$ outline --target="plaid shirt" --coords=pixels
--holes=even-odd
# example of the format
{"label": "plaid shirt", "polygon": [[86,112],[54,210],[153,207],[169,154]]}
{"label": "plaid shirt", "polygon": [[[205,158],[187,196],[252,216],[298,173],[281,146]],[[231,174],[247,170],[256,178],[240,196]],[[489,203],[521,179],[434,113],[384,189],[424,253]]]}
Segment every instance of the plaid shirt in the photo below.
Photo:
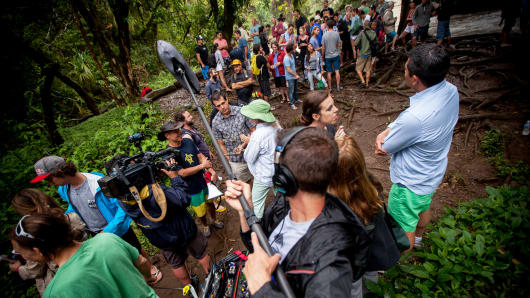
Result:
{"label": "plaid shirt", "polygon": [[212,122],[213,132],[216,140],[222,140],[229,154],[231,154],[228,159],[232,162],[244,162],[243,153],[236,155],[232,155],[236,147],[242,144],[240,137],[240,134],[250,135],[250,129],[255,126],[251,121],[240,113],[240,107],[236,106],[231,106],[231,112],[229,117],[224,117],[221,113],[217,113]]}

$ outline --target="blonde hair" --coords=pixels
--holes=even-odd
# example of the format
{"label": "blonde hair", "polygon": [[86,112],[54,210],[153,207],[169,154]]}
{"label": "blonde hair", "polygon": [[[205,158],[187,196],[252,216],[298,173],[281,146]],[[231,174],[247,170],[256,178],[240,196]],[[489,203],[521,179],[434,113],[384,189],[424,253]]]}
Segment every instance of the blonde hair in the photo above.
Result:
{"label": "blonde hair", "polygon": [[378,181],[367,171],[363,154],[353,137],[345,137],[336,139],[339,151],[339,155],[338,166],[333,179],[328,187],[328,191],[341,199],[362,219],[364,224],[372,223],[373,216],[379,213],[382,207],[382,202],[377,193],[376,186],[380,185]]}

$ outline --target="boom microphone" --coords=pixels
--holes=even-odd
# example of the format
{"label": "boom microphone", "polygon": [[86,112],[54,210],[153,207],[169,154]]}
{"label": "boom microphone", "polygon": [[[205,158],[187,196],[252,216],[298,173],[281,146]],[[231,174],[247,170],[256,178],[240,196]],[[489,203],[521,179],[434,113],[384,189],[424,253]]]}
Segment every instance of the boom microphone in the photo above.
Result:
{"label": "boom microphone", "polygon": [[[189,91],[207,131],[212,140],[216,139],[206,117],[194,94],[199,93],[200,89],[199,83],[197,78],[185,60],[177,49],[167,41],[157,40],[157,48],[158,54],[163,63],[173,75],[181,84],[185,88]],[[274,253],[253,211],[250,207],[243,194],[238,198],[241,204],[247,221],[252,231],[255,232],[262,247],[269,256],[273,256]],[[287,297],[291,298],[295,297],[294,293],[291,288],[281,267],[278,265],[275,271],[275,276],[279,286],[282,291]],[[236,180],[232,170],[229,164],[221,150],[218,143],[214,141],[212,143],[227,174],[230,179]]]}
{"label": "boom microphone", "polygon": [[[185,76],[194,94],[195,93],[200,93],[200,87],[199,82],[197,77],[188,64],[177,49],[173,45],[168,42],[161,40],[157,40],[157,49],[158,55],[161,60],[166,67],[182,86],[186,88],[186,85],[184,81],[184,77]],[[184,76],[177,73],[178,69],[184,70]]]}

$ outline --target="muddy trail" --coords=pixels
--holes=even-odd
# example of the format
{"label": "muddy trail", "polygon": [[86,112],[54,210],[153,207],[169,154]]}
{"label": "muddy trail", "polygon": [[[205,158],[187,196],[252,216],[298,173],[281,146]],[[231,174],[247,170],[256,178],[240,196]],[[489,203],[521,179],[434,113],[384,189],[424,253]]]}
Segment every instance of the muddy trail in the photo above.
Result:
{"label": "muddy trail", "polygon": [[[503,132],[507,146],[505,156],[512,161],[521,160],[528,164],[529,158],[530,137],[520,135],[525,120],[530,119],[530,103],[528,97],[528,58],[522,60],[524,47],[515,45],[509,48],[500,48],[495,36],[487,35],[479,37],[457,39],[452,54],[452,64],[447,80],[458,87],[460,95],[460,119],[455,128],[446,174],[442,183],[434,195],[431,206],[435,220],[444,210],[444,206],[455,207],[458,203],[485,196],[485,185],[513,184],[510,178],[500,179],[496,171],[480,151],[480,141],[488,129],[497,129]],[[405,49],[401,48],[397,51],[382,57],[377,68],[371,89],[361,89],[352,62],[346,62],[341,71],[343,90],[331,93],[339,110],[339,125],[343,125],[347,134],[354,137],[363,151],[368,168],[383,184],[386,196],[391,186],[389,171],[390,158],[374,155],[376,136],[409,105],[409,98],[414,92],[406,87],[403,81],[403,69],[406,57]],[[244,249],[239,236],[239,224],[237,214],[229,208],[222,216],[225,224],[224,230],[212,230],[208,251],[213,261],[220,259],[233,250]],[[276,89],[270,103],[278,108],[272,112],[284,127],[291,127],[301,112],[301,106],[296,110],[291,110],[287,104],[282,104]],[[184,90],[178,90],[157,100],[163,111],[172,111],[178,106],[190,106],[191,100]],[[155,257],[164,274],[164,279],[156,286],[177,288],[181,286],[160,255]],[[204,274],[194,259],[188,258],[187,265],[190,271],[199,275],[202,282]],[[174,290],[155,289],[159,297],[181,297],[181,292]],[[303,94],[309,91],[306,82],[300,84],[299,93],[303,100]],[[196,125],[200,130],[205,131],[198,114],[194,112]],[[220,176],[225,176],[220,163],[217,159],[214,164]],[[207,102],[203,93],[197,96],[202,103]],[[235,99],[235,94],[231,94],[229,99]]]}

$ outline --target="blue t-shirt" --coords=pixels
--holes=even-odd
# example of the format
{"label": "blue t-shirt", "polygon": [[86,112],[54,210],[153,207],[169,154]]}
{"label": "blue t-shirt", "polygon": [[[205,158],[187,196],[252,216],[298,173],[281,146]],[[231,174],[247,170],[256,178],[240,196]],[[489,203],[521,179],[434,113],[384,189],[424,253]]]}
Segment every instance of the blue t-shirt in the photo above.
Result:
{"label": "blue t-shirt", "polygon": [[241,38],[240,40],[239,38],[239,43],[238,47],[243,51],[243,56],[244,54],[244,48],[247,47],[247,59],[251,58],[250,57],[250,49],[249,49],[247,41],[243,38]]}
{"label": "blue t-shirt", "polygon": [[286,80],[293,80],[297,78],[295,77],[288,72],[287,67],[290,67],[291,71],[295,72],[296,74],[296,71],[294,59],[292,56],[288,54],[284,56],[283,64],[284,62],[285,74]]}
{"label": "blue t-shirt", "polygon": [[[280,53],[276,52],[278,53],[274,53],[273,64],[279,63],[278,62],[278,57]],[[275,77],[279,77],[281,76],[279,72],[279,67],[277,67],[273,70],[275,70]]]}
{"label": "blue t-shirt", "polygon": [[[183,138],[181,142],[181,146],[176,148],[180,150],[180,161],[178,166],[179,170],[196,166],[200,164],[198,157],[199,151],[192,139],[188,138]],[[198,193],[207,187],[206,183],[203,177],[203,172],[202,170],[194,174],[183,178],[183,180],[188,184],[189,190],[188,192],[191,196]]]}
{"label": "blue t-shirt", "polygon": [[[255,25],[257,26],[251,27],[250,32],[251,34],[256,33],[260,32],[259,31],[260,26],[259,24]],[[260,44],[260,40],[259,35],[257,35],[253,37],[253,43],[256,44]]]}

